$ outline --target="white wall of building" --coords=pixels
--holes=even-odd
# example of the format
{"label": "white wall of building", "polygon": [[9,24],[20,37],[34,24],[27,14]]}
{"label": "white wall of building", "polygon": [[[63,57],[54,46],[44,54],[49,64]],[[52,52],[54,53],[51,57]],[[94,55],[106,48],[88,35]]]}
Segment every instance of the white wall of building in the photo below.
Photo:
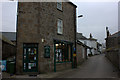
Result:
{"label": "white wall of building", "polygon": [[[91,51],[93,55],[97,54],[97,41],[91,40],[80,40],[82,43],[87,45],[88,46],[93,48]],[[90,54],[90,50],[88,48],[87,51],[87,55]],[[96,49],[96,50],[95,51],[95,49]]]}

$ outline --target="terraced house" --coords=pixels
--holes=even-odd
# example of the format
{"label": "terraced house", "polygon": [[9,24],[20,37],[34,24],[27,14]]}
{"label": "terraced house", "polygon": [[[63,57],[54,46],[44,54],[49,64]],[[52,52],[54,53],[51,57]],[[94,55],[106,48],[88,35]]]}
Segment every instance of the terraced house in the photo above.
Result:
{"label": "terraced house", "polygon": [[73,47],[75,47],[76,25],[76,8],[77,6],[70,2],[19,2],[18,5],[18,10],[17,29],[17,45],[16,64],[16,68],[17,74],[36,73],[40,73],[47,72],[56,71],[69,68],[72,68],[73,60]]}

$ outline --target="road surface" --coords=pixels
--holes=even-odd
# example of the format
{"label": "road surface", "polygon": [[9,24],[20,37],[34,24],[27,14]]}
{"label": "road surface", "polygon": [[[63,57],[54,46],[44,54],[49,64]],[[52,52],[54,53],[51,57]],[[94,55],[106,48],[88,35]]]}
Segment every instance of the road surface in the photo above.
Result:
{"label": "road surface", "polygon": [[117,70],[105,56],[105,54],[100,54],[102,55],[96,55],[92,57],[88,58],[88,60],[84,63],[81,65],[76,69],[70,72],[62,74],[56,77],[61,78],[118,78],[118,74]]}

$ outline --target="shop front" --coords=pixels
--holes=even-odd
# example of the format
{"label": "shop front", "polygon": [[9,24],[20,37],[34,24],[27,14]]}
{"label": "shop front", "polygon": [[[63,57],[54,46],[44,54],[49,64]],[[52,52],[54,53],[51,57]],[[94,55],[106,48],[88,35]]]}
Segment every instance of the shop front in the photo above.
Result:
{"label": "shop front", "polygon": [[73,43],[65,41],[63,41],[55,40],[54,43],[54,72],[56,72],[56,70],[64,69],[66,67],[71,67],[72,69],[72,67],[73,59],[72,61],[73,57],[73,49],[72,51],[73,47]]}

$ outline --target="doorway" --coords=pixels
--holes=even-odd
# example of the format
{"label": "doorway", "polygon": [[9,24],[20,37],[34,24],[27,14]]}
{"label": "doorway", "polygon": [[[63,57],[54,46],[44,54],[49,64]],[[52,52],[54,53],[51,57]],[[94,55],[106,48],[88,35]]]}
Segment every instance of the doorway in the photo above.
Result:
{"label": "doorway", "polygon": [[23,71],[26,72],[37,72],[38,70],[38,44],[36,43],[24,43],[23,46]]}

